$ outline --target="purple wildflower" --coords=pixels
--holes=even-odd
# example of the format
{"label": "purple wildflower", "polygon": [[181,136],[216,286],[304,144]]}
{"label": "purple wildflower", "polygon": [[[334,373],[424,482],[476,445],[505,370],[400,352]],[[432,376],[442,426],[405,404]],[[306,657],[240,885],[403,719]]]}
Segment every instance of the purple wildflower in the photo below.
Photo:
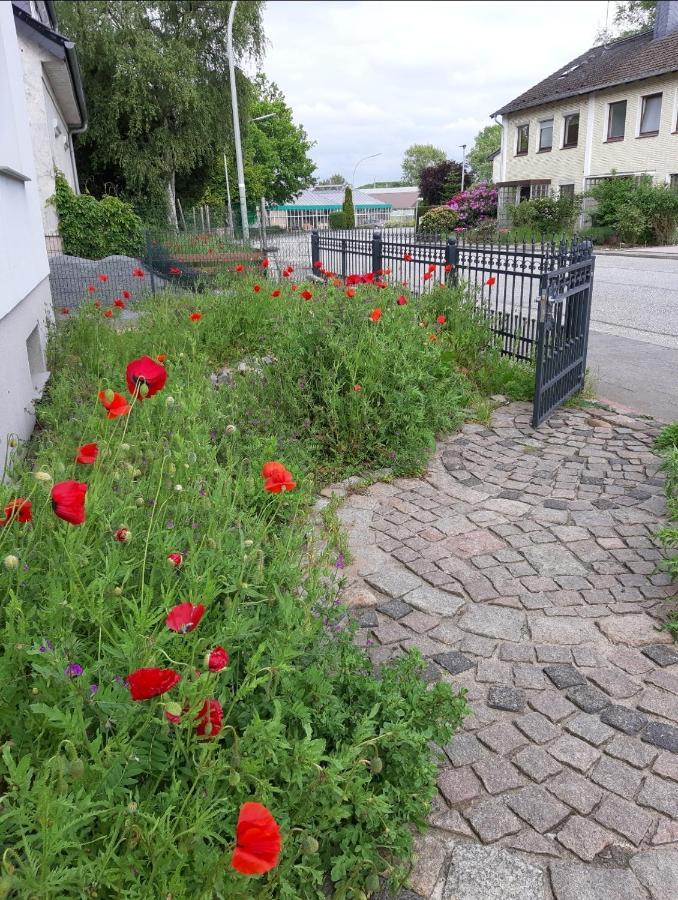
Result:
{"label": "purple wildflower", "polygon": [[54,645],[48,638],[44,643],[40,645],[39,650],[40,653],[45,653],[49,651],[54,651]]}
{"label": "purple wildflower", "polygon": [[174,520],[170,519],[169,518],[166,522],[166,528],[170,530],[174,528],[175,522],[174,524]]}
{"label": "purple wildflower", "polygon": [[69,663],[66,667],[64,671],[65,674],[70,677],[78,677],[83,674],[83,668],[80,664],[76,663]]}
{"label": "purple wildflower", "polygon": [[98,685],[94,683],[89,686],[89,691],[92,696],[95,695],[98,689]]}
{"label": "purple wildflower", "polygon": [[338,569],[343,569],[345,565],[345,559],[343,554],[341,553],[340,552],[335,562],[335,568]]}

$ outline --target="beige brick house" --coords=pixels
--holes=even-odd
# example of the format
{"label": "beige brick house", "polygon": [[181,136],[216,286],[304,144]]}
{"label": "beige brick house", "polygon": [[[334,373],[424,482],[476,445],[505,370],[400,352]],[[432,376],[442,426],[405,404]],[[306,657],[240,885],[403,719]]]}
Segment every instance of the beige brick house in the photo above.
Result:
{"label": "beige brick house", "polygon": [[656,183],[668,183],[678,187],[678,0],[658,0],[655,30],[592,48],[492,114],[502,124],[502,147],[493,163],[500,208],[537,196],[583,193],[600,179],[621,175],[650,175]]}

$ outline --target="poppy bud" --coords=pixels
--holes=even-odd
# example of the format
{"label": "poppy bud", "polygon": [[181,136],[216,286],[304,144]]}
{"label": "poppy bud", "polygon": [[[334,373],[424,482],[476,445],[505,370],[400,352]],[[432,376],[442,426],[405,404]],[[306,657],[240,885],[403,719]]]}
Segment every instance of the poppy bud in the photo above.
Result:
{"label": "poppy bud", "polygon": [[216,672],[220,671],[228,665],[229,660],[229,656],[226,650],[222,646],[218,646],[205,655],[204,662],[205,666],[212,672]]}
{"label": "poppy bud", "polygon": [[180,493],[183,491],[183,486],[180,484],[176,484],[174,488],[175,492]]}
{"label": "poppy bud", "polygon": [[132,472],[132,477],[135,478],[139,478],[142,474],[141,470],[139,469],[133,469]]}
{"label": "poppy bud", "polygon": [[165,716],[167,720],[175,724],[179,722],[183,711],[181,705],[176,702],[168,702],[165,706]]}
{"label": "poppy bud", "polygon": [[168,396],[165,401],[166,405],[166,406],[170,407],[174,405],[175,404],[175,400],[172,396]]}
{"label": "poppy bud", "polygon": [[167,467],[167,470],[168,474],[172,475],[176,473],[176,466],[172,463],[170,462]]}
{"label": "poppy bud", "polygon": [[17,556],[11,554],[4,557],[4,564],[5,568],[9,571],[16,570],[19,564],[19,560]]}
{"label": "poppy bud", "polygon": [[103,391],[105,401],[108,403],[112,403],[115,397],[115,392],[110,388]]}
{"label": "poppy bud", "polygon": [[42,482],[49,482],[53,480],[51,474],[45,471],[39,471],[34,474],[35,479]]}
{"label": "poppy bud", "polygon": [[122,588],[118,586],[117,585],[114,589],[113,593],[117,596],[121,596],[123,592]]}
{"label": "poppy bud", "polygon": [[250,548],[248,547],[252,547],[254,543],[253,540],[249,539],[246,539],[244,542],[244,546]]}
{"label": "poppy bud", "polygon": [[39,689],[37,687],[33,687],[31,692],[32,692],[33,695],[37,695],[39,693]]}
{"label": "poppy bud", "polygon": [[142,382],[138,387],[138,392],[141,397],[145,397],[148,396],[149,390],[148,383]]}
{"label": "poppy bud", "polygon": [[365,882],[365,890],[369,893],[379,890],[380,886],[380,881],[379,876],[375,873],[374,873],[368,877]]}
{"label": "poppy bud", "polygon": [[304,855],[312,855],[318,852],[319,846],[317,839],[310,835],[305,835],[301,843],[301,850]]}
{"label": "poppy bud", "polygon": [[115,531],[114,535],[116,540],[120,542],[129,542],[132,537],[131,532],[125,527],[121,527]]}
{"label": "poppy bud", "polygon": [[136,813],[138,809],[138,805],[135,801],[131,801],[128,805],[128,811],[131,815]]}
{"label": "poppy bud", "polygon": [[229,424],[225,429],[226,434],[231,435],[236,433],[237,429],[235,425],[231,424]]}
{"label": "poppy bud", "polygon": [[183,561],[183,555],[178,552],[173,552],[168,555],[167,559],[169,563],[172,567],[177,568],[182,565]]}
{"label": "poppy bud", "polygon": [[236,787],[240,782],[240,774],[234,771],[228,776],[227,780],[230,786]]}
{"label": "poppy bud", "polygon": [[83,761],[80,757],[77,757],[70,761],[67,766],[67,774],[74,780],[79,780],[83,777],[85,769]]}
{"label": "poppy bud", "polygon": [[379,756],[373,758],[370,764],[370,769],[373,774],[380,774],[383,769],[383,762]]}
{"label": "poppy bud", "polygon": [[210,549],[215,549],[217,548],[217,544],[215,540],[213,538],[209,537],[207,539],[207,544]]}
{"label": "poppy bud", "polygon": [[137,497],[135,501],[136,506],[141,508],[144,504],[144,499],[141,497]]}

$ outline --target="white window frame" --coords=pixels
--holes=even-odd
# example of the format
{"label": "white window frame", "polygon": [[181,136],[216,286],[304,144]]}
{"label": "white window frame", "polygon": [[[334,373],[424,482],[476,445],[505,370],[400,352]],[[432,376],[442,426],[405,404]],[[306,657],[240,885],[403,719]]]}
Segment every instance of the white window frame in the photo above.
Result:
{"label": "white window frame", "polygon": [[[515,156],[524,156],[529,154],[529,142],[530,120],[516,124]],[[520,129],[526,127],[528,128],[526,147],[526,151],[520,151],[519,147]]]}
{"label": "white window frame", "polygon": [[[640,95],[637,107],[636,137],[656,136],[661,129],[661,117],[663,109],[663,100],[664,98],[663,91],[655,91],[650,93]],[[645,98],[660,96],[660,106],[658,127],[656,131],[641,132],[642,117]]]}
{"label": "white window frame", "polygon": [[[562,112],[561,116],[561,121],[560,136],[559,149],[573,149],[578,148],[580,144],[582,119],[581,109],[573,109]],[[565,139],[566,119],[575,115],[579,115],[579,127],[577,145],[565,148]]]}
{"label": "white window frame", "polygon": [[[555,126],[555,116],[553,115],[538,120],[537,139],[537,148],[536,152],[540,153],[551,152],[553,151]],[[541,140],[542,128],[544,124],[549,122],[551,123],[551,144],[549,148],[541,148]]]}
{"label": "white window frame", "polygon": [[[627,131],[629,107],[629,97],[622,97],[624,98],[612,99],[606,102],[605,109],[605,114],[603,122],[603,143],[616,143],[625,140],[627,136]],[[620,138],[609,138],[609,131],[611,106],[622,102],[626,102],[626,111],[624,123],[624,135]]]}

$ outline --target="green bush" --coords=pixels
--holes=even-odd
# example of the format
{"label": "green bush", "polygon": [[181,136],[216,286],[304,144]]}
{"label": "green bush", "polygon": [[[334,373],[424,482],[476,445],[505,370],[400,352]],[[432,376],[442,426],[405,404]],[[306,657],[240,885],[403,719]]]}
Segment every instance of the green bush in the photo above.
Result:
{"label": "green bush", "polygon": [[512,225],[518,228],[525,227],[530,228],[535,235],[551,235],[573,228],[575,220],[581,208],[581,197],[559,197],[542,197],[524,201],[517,205],[508,207],[509,215]]}
{"label": "green bush", "polygon": [[634,243],[646,243],[668,244],[675,239],[678,226],[678,193],[666,185],[656,186],[649,175],[638,178],[621,176],[608,178],[591,188],[588,194],[598,202],[592,214],[593,226],[612,228],[621,240]]}
{"label": "green bush", "polygon": [[355,213],[351,186],[346,186],[342,210],[345,224],[344,225],[345,228],[352,229],[355,227]]}
{"label": "green bush", "polygon": [[[44,900],[90,897],[321,900],[330,884],[337,900],[362,897],[379,873],[400,881],[406,871],[414,824],[423,823],[436,788],[435,745],[445,744],[467,709],[449,685],[426,686],[415,655],[382,667],[378,678],[336,601],[336,540],[323,550],[312,541],[308,513],[324,481],[385,465],[410,474],[423,467],[436,435],[473,415],[485,385],[498,392],[525,389],[525,383],[491,346],[487,324],[459,289],[441,288],[399,307],[396,290],[363,285],[350,299],[341,288],[283,284],[278,298],[245,274],[228,295],[200,296],[201,321],[188,321],[197,298],[175,294],[141,301],[140,316],[130,330],[115,329],[90,302],[63,324],[50,347],[51,386],[37,410],[39,427],[25,464],[14,468],[11,485],[0,487],[0,510],[15,496],[32,499],[33,522],[0,528],[0,561],[8,554],[19,561],[0,568],[0,679],[4,695],[0,709],[2,808],[0,830],[6,895]],[[284,833],[280,865],[261,878],[240,877],[229,866],[238,807],[253,798],[270,808]],[[167,386],[110,422],[97,399],[98,390],[124,390],[124,363],[142,355],[166,354]],[[32,470],[88,483],[87,519],[77,528],[54,517],[47,483],[33,478]],[[173,667],[183,678],[165,697],[134,703],[122,679],[140,666]],[[175,634],[164,625],[168,609],[185,600],[208,607],[195,631]],[[278,496],[263,492],[262,463],[278,459],[293,473],[298,488]],[[196,738],[195,717],[206,697],[221,702],[224,728],[211,741]],[[210,372],[252,357],[273,357],[218,389],[211,386]],[[228,667],[215,675],[205,672],[204,654],[219,644],[231,655]],[[77,446],[96,440],[100,456],[91,467],[73,462]],[[168,553],[184,554],[178,570],[168,564]],[[129,541],[114,539],[121,527],[129,530]],[[171,725],[166,712],[181,716]]]}
{"label": "green bush", "polygon": [[347,227],[346,223],[346,219],[343,211],[335,211],[329,213],[329,225],[330,229],[343,229]]}
{"label": "green bush", "polygon": [[97,259],[116,254],[136,256],[141,253],[143,246],[143,232],[141,220],[130,205],[114,196],[106,196],[99,200],[87,193],[78,195],[74,193],[62,174],[56,176],[56,188],[53,200],[59,219],[59,230],[66,254],[93,259]]}
{"label": "green bush", "polygon": [[443,235],[452,232],[457,225],[459,220],[458,213],[445,206],[432,208],[419,218],[418,230],[425,233],[439,234]]}

